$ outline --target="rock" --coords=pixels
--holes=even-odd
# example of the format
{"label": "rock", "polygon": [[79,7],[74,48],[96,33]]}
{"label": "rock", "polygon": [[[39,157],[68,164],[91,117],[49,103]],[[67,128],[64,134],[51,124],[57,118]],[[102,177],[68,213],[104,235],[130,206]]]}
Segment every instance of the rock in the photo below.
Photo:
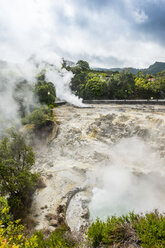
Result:
{"label": "rock", "polygon": [[58,225],[58,221],[53,219],[52,221],[51,219],[49,225],[55,227],[59,226]]}
{"label": "rock", "polygon": [[57,212],[58,214],[63,213],[65,212],[66,208],[65,206],[60,204],[57,209]]}
{"label": "rock", "polygon": [[49,167],[53,167],[54,166],[53,162],[51,162],[48,164]]}
{"label": "rock", "polygon": [[42,206],[41,209],[45,209],[49,207],[46,205],[44,206]]}
{"label": "rock", "polygon": [[82,213],[81,216],[82,218],[89,219],[89,209],[87,208],[85,208]]}
{"label": "rock", "polygon": [[53,175],[49,173],[48,175],[47,173],[47,179],[51,179],[53,176]]}
{"label": "rock", "polygon": [[45,215],[45,217],[49,222],[51,220],[55,220],[57,217],[55,214],[49,213]]}
{"label": "rock", "polygon": [[37,185],[39,189],[45,188],[46,186],[46,184],[43,177],[40,177],[38,181],[38,185]]}

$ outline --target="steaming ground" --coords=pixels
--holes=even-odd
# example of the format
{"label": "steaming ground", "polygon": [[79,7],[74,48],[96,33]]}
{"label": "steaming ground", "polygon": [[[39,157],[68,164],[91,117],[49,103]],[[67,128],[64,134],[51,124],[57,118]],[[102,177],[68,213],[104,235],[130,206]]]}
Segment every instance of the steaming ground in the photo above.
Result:
{"label": "steaming ground", "polygon": [[37,150],[37,155],[35,169],[41,173],[46,186],[45,188],[36,191],[31,210],[31,215],[36,225],[36,229],[48,229],[52,231],[58,225],[57,216],[57,209],[60,204],[66,206],[66,220],[72,230],[77,230],[88,224],[88,218],[90,213],[90,219],[97,217],[104,219],[109,215],[116,215],[128,213],[129,211],[142,212],[152,210],[156,208],[161,211],[165,211],[165,126],[165,107],[161,106],[146,106],[100,105],[93,105],[93,108],[77,108],[67,105],[57,107],[54,112],[59,123],[59,130],[57,136],[49,146],[41,149]]}
{"label": "steaming ground", "polygon": [[100,168],[97,174],[97,184],[92,191],[93,193],[92,199],[89,205],[91,214],[91,218],[99,217],[103,219],[106,219],[108,215],[118,215],[127,214],[130,210],[139,213],[159,209],[159,211],[165,211],[165,202],[164,195],[165,183],[163,175],[162,177],[163,172],[164,160],[159,157],[143,140],[136,137],[124,139],[116,145],[110,150],[111,160],[109,164],[106,168]]}
{"label": "steaming ground", "polygon": [[[48,51],[43,52],[39,55],[31,56],[33,57],[21,63],[16,63],[6,62],[0,61],[0,123],[1,121],[0,130],[0,137],[4,135],[6,129],[12,126],[21,126],[19,113],[20,107],[20,101],[25,109],[26,114],[28,114],[31,107],[32,108],[39,107],[39,103],[34,94],[34,86],[37,81],[37,75],[44,70],[45,72],[46,80],[53,83],[56,89],[56,96],[60,99],[72,104],[76,106],[83,107],[82,99],[80,99],[71,92],[70,85],[70,81],[73,76],[72,72],[69,72],[62,67],[62,60],[55,54]],[[22,91],[17,89],[18,85],[22,82],[26,82],[26,87],[24,87]]]}

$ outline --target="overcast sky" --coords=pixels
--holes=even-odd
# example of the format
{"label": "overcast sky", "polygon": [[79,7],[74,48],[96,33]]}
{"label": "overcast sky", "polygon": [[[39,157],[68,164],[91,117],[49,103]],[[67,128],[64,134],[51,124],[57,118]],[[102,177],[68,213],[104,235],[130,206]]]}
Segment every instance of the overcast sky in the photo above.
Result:
{"label": "overcast sky", "polygon": [[156,61],[165,61],[165,0],[0,0],[0,59],[14,61],[19,61],[29,57],[33,54],[49,50],[54,52],[60,56],[73,61],[81,59],[87,60],[91,66],[110,67],[121,67],[125,66],[140,67],[146,67]]}

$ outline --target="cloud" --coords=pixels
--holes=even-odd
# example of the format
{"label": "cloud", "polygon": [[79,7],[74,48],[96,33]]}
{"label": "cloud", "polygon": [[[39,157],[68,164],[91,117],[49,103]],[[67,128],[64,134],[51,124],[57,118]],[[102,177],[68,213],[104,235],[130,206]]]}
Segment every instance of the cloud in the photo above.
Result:
{"label": "cloud", "polygon": [[152,0],[140,1],[130,0],[78,0],[62,0],[58,1],[42,0],[4,0],[0,0],[0,59],[16,60],[20,60],[28,57],[35,53],[48,49],[56,53],[60,56],[71,60],[86,59],[91,65],[96,66],[113,67],[124,66],[145,67],[152,63],[156,60],[161,61],[165,60],[164,34],[165,17],[165,9],[164,0]]}

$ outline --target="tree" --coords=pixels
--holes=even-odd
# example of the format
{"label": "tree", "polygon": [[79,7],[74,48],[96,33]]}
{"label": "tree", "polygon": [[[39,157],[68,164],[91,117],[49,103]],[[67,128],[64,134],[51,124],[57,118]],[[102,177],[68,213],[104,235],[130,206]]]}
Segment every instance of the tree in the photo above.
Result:
{"label": "tree", "polygon": [[32,104],[34,101],[34,99],[33,86],[28,83],[28,81],[24,80],[23,81],[19,81],[15,86],[13,94],[13,96],[18,105],[19,109],[19,114],[21,118],[25,117],[29,110],[30,109],[32,108]]}
{"label": "tree", "polygon": [[93,77],[88,80],[85,86],[85,91],[86,95],[88,98],[92,98],[96,99],[102,97],[104,97],[107,91],[107,86],[104,79],[100,78],[100,76],[98,75]]}
{"label": "tree", "polygon": [[71,79],[71,83],[70,83],[72,91],[76,93],[75,94],[81,97],[82,97],[80,90],[81,92],[81,85],[87,82],[87,72],[83,71],[82,71],[79,73],[75,74],[73,78]]}
{"label": "tree", "polygon": [[35,86],[35,92],[39,99],[40,103],[50,105],[54,105],[55,103],[55,97],[56,93],[55,88],[53,83],[44,81],[38,81]]}
{"label": "tree", "polygon": [[8,201],[11,211],[15,217],[19,217],[23,212],[23,211],[27,210],[31,202],[32,195],[36,188],[38,181],[38,175],[30,172],[30,167],[34,164],[35,160],[34,154],[31,147],[26,144],[24,137],[13,129],[8,130],[8,136],[3,139],[0,143],[0,190],[1,194],[8,196]]}
{"label": "tree", "polygon": [[89,71],[90,69],[88,62],[87,62],[83,60],[79,60],[77,63],[77,64],[81,69],[83,71]]}
{"label": "tree", "polygon": [[132,73],[122,71],[122,72],[119,73],[120,90],[121,94],[120,99],[126,99],[133,98],[133,96],[135,85],[134,77]]}

